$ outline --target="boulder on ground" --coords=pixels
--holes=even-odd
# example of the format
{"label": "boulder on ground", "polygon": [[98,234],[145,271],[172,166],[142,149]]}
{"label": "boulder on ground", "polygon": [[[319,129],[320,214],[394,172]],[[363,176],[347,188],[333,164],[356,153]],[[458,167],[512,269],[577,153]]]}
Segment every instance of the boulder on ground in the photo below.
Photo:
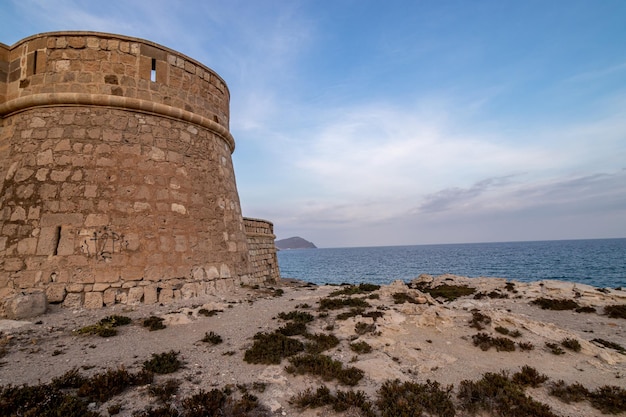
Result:
{"label": "boulder on ground", "polygon": [[5,303],[5,311],[7,319],[20,320],[36,317],[46,312],[47,306],[47,300],[45,292],[41,291],[29,293],[20,293],[8,299]]}

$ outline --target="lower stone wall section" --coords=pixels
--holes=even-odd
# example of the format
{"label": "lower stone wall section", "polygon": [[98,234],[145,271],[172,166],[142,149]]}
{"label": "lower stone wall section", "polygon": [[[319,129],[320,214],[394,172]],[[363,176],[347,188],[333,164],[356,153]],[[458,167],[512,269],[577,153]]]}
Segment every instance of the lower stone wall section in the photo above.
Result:
{"label": "lower stone wall section", "polygon": [[275,283],[279,280],[280,275],[275,244],[275,236],[273,232],[273,225],[271,222],[264,220],[244,217],[244,225],[248,243],[250,262],[250,274],[251,280],[256,282]]}

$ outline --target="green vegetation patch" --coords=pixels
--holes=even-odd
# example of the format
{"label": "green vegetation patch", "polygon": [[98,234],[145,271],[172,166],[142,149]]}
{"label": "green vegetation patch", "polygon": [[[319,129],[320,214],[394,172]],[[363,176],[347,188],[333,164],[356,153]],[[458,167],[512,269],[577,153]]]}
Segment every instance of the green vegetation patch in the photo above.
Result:
{"label": "green vegetation patch", "polygon": [[111,337],[117,335],[117,329],[114,329],[117,327],[130,324],[133,321],[129,317],[116,315],[110,315],[100,320],[97,324],[86,326],[76,331],[78,334],[89,335],[97,335],[101,337]]}
{"label": "green vegetation patch", "polygon": [[176,395],[179,389],[180,385],[180,381],[175,379],[170,378],[160,383],[156,384],[151,384],[148,388],[149,394],[155,397],[162,403],[168,403],[174,395]]}
{"label": "green vegetation patch", "polygon": [[308,323],[314,321],[315,317],[311,314],[307,312],[299,311],[292,311],[288,313],[282,312],[277,315],[280,319],[302,323]]}
{"label": "green vegetation patch", "polygon": [[349,307],[352,308],[365,308],[370,307],[370,304],[366,302],[363,298],[353,298],[349,297],[340,299],[336,298],[324,298],[320,300],[319,304],[319,310],[333,310],[345,308]]}
{"label": "green vegetation patch", "polygon": [[331,406],[335,412],[342,412],[355,408],[360,410],[359,415],[366,417],[373,417],[376,415],[372,409],[372,404],[368,399],[366,394],[361,391],[344,391],[338,390],[334,396],[326,386],[320,386],[314,393],[310,388],[304,391],[291,398],[290,402],[300,409],[313,408],[318,408],[324,406]]}
{"label": "green vegetation patch", "polygon": [[96,374],[78,388],[77,395],[80,397],[87,397],[89,401],[94,401],[105,402],[117,395],[121,394],[128,388],[133,386],[144,385],[151,383],[153,379],[153,375],[151,372],[141,371],[135,374],[129,373],[125,368],[120,368],[116,370],[108,370],[102,373]]}
{"label": "green vegetation patch", "polygon": [[311,354],[320,353],[327,350],[335,347],[339,345],[340,341],[335,335],[331,334],[317,333],[319,334],[305,334],[306,339],[311,341],[305,344],[305,348],[306,352]]}
{"label": "green vegetation patch", "polygon": [[479,333],[473,336],[472,335],[473,344],[481,349],[481,350],[486,351],[490,349],[491,347],[495,347],[497,351],[515,351],[515,343],[513,340],[503,337],[493,337],[486,333]]}
{"label": "green vegetation patch", "polygon": [[534,368],[527,365],[524,365],[519,372],[515,373],[512,378],[512,382],[513,382],[523,387],[531,387],[535,388],[548,380],[548,378],[545,374],[541,374]]}
{"label": "green vegetation patch", "polygon": [[148,407],[143,411],[138,413],[134,413],[132,417],[211,417],[215,416],[234,417],[269,417],[271,414],[268,409],[261,405],[256,397],[248,393],[244,393],[238,400],[234,398],[231,391],[225,388],[221,390],[215,389],[207,392],[203,390],[193,396],[183,399],[180,405],[174,406],[170,404],[157,408]]}
{"label": "green vegetation patch", "polygon": [[576,352],[580,352],[582,348],[579,341],[575,339],[571,338],[566,338],[561,341],[561,346],[562,346],[569,350]]}
{"label": "green vegetation patch", "polygon": [[622,346],[618,344],[604,339],[599,338],[595,338],[591,340],[591,341],[604,347],[610,348],[615,350],[622,354],[626,354],[626,349]]}
{"label": "green vegetation patch", "polygon": [[257,333],[254,337],[254,342],[252,347],[245,352],[244,357],[244,361],[255,364],[280,364],[283,358],[289,357],[303,351],[305,348],[304,344],[298,340],[291,338],[279,333]]}
{"label": "green vegetation patch", "polygon": [[588,397],[590,393],[588,389],[579,383],[575,383],[570,385],[566,384],[563,380],[559,380],[559,381],[551,383],[549,386],[549,394],[558,398],[562,401],[566,403],[577,402],[585,401]]}
{"label": "green vegetation patch", "polygon": [[613,318],[619,318],[626,319],[626,305],[608,305],[604,307],[604,312],[608,317]]}
{"label": "green vegetation patch", "polygon": [[565,354],[565,351],[558,345],[556,343],[546,342],[545,344],[546,348],[548,348],[551,353],[555,355],[561,355]]}
{"label": "green vegetation patch", "polygon": [[534,345],[530,342],[518,342],[517,344],[520,350],[525,351],[530,351],[534,349]]}
{"label": "green vegetation patch", "polygon": [[307,333],[307,325],[303,322],[289,322],[275,331],[285,336],[303,335]]}
{"label": "green vegetation patch", "polygon": [[344,288],[340,290],[336,290],[329,294],[329,297],[334,297],[344,295],[350,296],[351,295],[364,294],[368,294],[381,288],[379,287],[381,286],[367,283],[362,283],[357,285],[349,285]]}
{"label": "green vegetation patch", "polygon": [[475,328],[478,330],[482,330],[486,327],[485,326],[490,324],[492,319],[488,316],[475,309],[473,310],[472,311],[472,318],[469,323],[471,328]]}
{"label": "green vegetation patch", "polygon": [[397,293],[393,293],[392,296],[393,299],[395,304],[402,304],[407,303],[418,304],[418,302],[414,297],[409,294],[405,292],[399,292]]}
{"label": "green vegetation patch", "polygon": [[619,387],[606,385],[600,387],[593,391],[590,391],[585,387],[579,383],[568,385],[562,379],[551,384],[549,388],[550,395],[555,396],[565,403],[589,401],[593,407],[605,414],[619,414],[626,410],[626,389]]}
{"label": "green vegetation patch", "polygon": [[350,345],[351,350],[359,354],[366,354],[371,352],[372,348],[367,342],[363,341],[360,341],[352,343]]}
{"label": "green vegetation patch", "polygon": [[342,363],[333,359],[328,356],[319,354],[306,354],[294,357],[289,359],[291,364],[286,368],[287,372],[295,374],[311,374],[319,376],[326,380],[331,380],[336,379],[342,384],[352,386],[356,385],[364,377],[364,372],[358,368],[352,367],[344,368]]}
{"label": "green vegetation patch", "polygon": [[538,306],[543,309],[548,310],[554,310],[558,311],[569,310],[574,310],[581,307],[580,305],[574,301],[570,299],[552,299],[540,297],[532,301],[530,303]]}
{"label": "green vegetation patch", "polygon": [[163,323],[164,319],[159,317],[153,316],[149,317],[143,321],[143,326],[148,328],[150,331],[154,331],[164,329],[166,328],[166,325]]}
{"label": "green vegetation patch", "polygon": [[429,293],[433,298],[443,298],[447,301],[452,301],[460,297],[464,296],[468,296],[474,294],[477,289],[463,285],[455,285],[443,284],[438,286],[434,287],[421,286],[418,288],[420,291]]}
{"label": "green vegetation patch", "polygon": [[171,351],[158,354],[153,354],[151,359],[144,362],[143,366],[145,370],[158,374],[167,374],[175,372],[180,369],[183,364],[178,358],[179,352],[172,350]]}
{"label": "green vegetation patch", "polygon": [[210,332],[206,332],[205,335],[201,341],[207,343],[214,345],[220,344],[224,341],[223,340],[221,336],[212,331]]}
{"label": "green vegetation patch", "polygon": [[425,411],[430,415],[445,417],[455,417],[455,408],[451,398],[452,385],[442,388],[438,382],[431,382],[429,379],[426,383],[402,382],[398,380],[384,382],[378,392],[378,397],[376,404],[381,411],[381,417],[414,416],[422,416]]}
{"label": "green vegetation patch", "polygon": [[518,330],[511,330],[502,326],[495,326],[494,330],[499,333],[505,335],[515,338],[521,337],[522,333]]}
{"label": "green vegetation patch", "polygon": [[363,335],[367,333],[375,334],[376,332],[376,325],[373,323],[357,322],[355,325],[355,333],[358,335]]}
{"label": "green vegetation patch", "polygon": [[210,317],[215,315],[221,312],[223,312],[223,310],[219,310],[215,309],[210,310],[203,308],[199,310],[198,309],[198,314],[206,317]]}
{"label": "green vegetation patch", "polygon": [[499,373],[485,373],[481,379],[477,381],[463,380],[460,384],[457,396],[460,402],[460,408],[472,414],[483,411],[502,417],[518,417],[523,416],[546,417],[558,417],[548,405],[536,401],[525,394],[522,386],[509,378],[507,372]]}

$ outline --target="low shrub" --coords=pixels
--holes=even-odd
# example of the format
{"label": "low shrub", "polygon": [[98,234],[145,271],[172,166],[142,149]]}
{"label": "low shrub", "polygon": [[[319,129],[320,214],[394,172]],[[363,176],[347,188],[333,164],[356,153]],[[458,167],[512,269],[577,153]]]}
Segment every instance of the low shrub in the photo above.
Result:
{"label": "low shrub", "polygon": [[49,417],[63,416],[82,417],[102,417],[99,413],[89,410],[87,403],[77,397],[63,392],[59,389],[47,384],[42,384],[34,386],[29,386],[25,385],[20,387],[9,386],[0,388],[0,414],[4,416],[26,416]]}
{"label": "low shrub", "polygon": [[359,415],[367,417],[373,417],[377,414],[373,412],[371,403],[367,398],[366,394],[361,391],[344,391],[338,390],[334,396],[326,386],[320,386],[315,393],[308,389],[291,398],[290,402],[300,409],[311,408],[316,408],[324,406],[331,406],[334,411],[339,412],[343,412],[353,408],[360,409]]}
{"label": "low shrub", "polygon": [[575,309],[575,311],[579,313],[596,313],[596,309],[594,307],[588,306],[582,306]]}
{"label": "low shrub", "polygon": [[379,285],[370,284],[366,283],[362,283],[357,285],[349,285],[343,289],[334,291],[328,295],[330,297],[334,297],[342,295],[350,295],[363,294],[367,294],[380,289]]}
{"label": "low shrub", "polygon": [[201,341],[206,343],[210,343],[214,345],[216,345],[222,343],[223,341],[222,337],[216,334],[212,331],[210,332],[206,332],[205,335]]}
{"label": "low shrub", "polygon": [[116,315],[110,315],[100,320],[99,324],[103,325],[107,324],[113,327],[117,327],[127,325],[131,323],[132,319],[126,316]]}
{"label": "low shrub", "polygon": [[604,347],[606,347],[618,351],[619,353],[626,354],[626,349],[622,346],[618,344],[604,339],[599,338],[595,338],[591,340],[591,341]]}
{"label": "low shrub", "polygon": [[536,369],[526,365],[521,368],[521,371],[515,373],[512,377],[512,382],[524,387],[531,387],[535,388],[548,380],[547,376],[539,373]]}
{"label": "low shrub", "polygon": [[579,383],[575,383],[568,386],[562,379],[556,382],[552,382],[549,386],[549,394],[558,398],[562,401],[568,404],[572,402],[579,402],[583,401],[587,399],[590,393],[588,389]]}
{"label": "low shrub", "polygon": [[477,290],[474,288],[462,285],[455,285],[443,284],[436,287],[430,288],[419,288],[424,292],[429,293],[432,297],[437,298],[443,298],[447,301],[452,301],[460,297],[465,296],[472,295]]}
{"label": "low shrub", "polygon": [[515,351],[515,343],[513,340],[503,337],[493,337],[486,333],[479,333],[473,336],[472,335],[473,344],[478,347],[485,351],[489,350],[491,347],[495,347],[497,351]]}
{"label": "low shrub", "polygon": [[521,351],[529,351],[534,349],[534,345],[530,342],[518,342],[517,344]]}
{"label": "low shrub", "polygon": [[541,297],[531,301],[531,304],[538,305],[540,308],[548,310],[555,310],[559,311],[566,310],[572,310],[576,309],[580,307],[575,301],[568,299],[553,299],[545,298]]}
{"label": "low shrub", "polygon": [[412,296],[409,294],[405,292],[400,292],[396,293],[393,293],[392,296],[393,299],[395,304],[402,304],[407,303],[418,304],[417,300]]}
{"label": "low shrub", "polygon": [[219,310],[215,309],[210,310],[203,308],[198,311],[198,314],[206,317],[210,317],[215,315],[219,313],[219,312],[223,312],[223,310]]}
{"label": "low shrub", "polygon": [[319,354],[305,354],[298,356],[289,358],[291,365],[286,368],[287,372],[295,374],[311,374],[320,376],[325,380],[331,380],[336,379],[342,384],[352,386],[357,384],[362,379],[364,372],[358,368],[352,367],[344,368],[342,363],[333,359],[328,356]]}
{"label": "low shrub", "polygon": [[348,311],[337,314],[336,319],[342,321],[352,317],[361,316],[365,313],[365,309],[363,308],[353,308]]}
{"label": "low shrub", "polygon": [[361,308],[367,308],[371,305],[361,298],[349,298],[337,299],[339,298],[324,298],[320,300],[319,304],[319,310],[333,310],[340,309],[348,307]]}
{"label": "low shrub", "polygon": [[179,352],[171,350],[171,351],[158,354],[152,354],[152,358],[144,362],[143,367],[146,370],[158,374],[167,374],[175,372],[184,364],[178,359]]}
{"label": "low shrub", "polygon": [[366,354],[371,352],[372,348],[367,342],[363,341],[358,341],[360,342],[355,342],[350,344],[350,346],[351,350],[357,353],[362,354]]}
{"label": "low shrub", "polygon": [[475,328],[478,330],[483,330],[485,325],[487,325],[491,323],[491,318],[477,310],[472,310],[472,318],[469,323],[471,328]]}
{"label": "low shrub", "polygon": [[308,323],[314,321],[315,319],[313,315],[307,312],[299,311],[292,311],[288,313],[282,312],[278,314],[278,318],[285,320],[290,320],[295,322],[304,323]]}
{"label": "low shrub", "polygon": [[549,350],[552,354],[557,355],[561,355],[565,354],[565,351],[559,346],[556,343],[546,342],[545,345]]}
{"label": "low shrub", "polygon": [[490,293],[483,292],[477,293],[474,295],[474,299],[481,299],[487,297],[491,298],[492,299],[504,299],[509,298],[509,295],[507,294],[502,293],[496,290],[492,291],[488,292]]}
{"label": "low shrub", "polygon": [[285,335],[283,336],[288,336],[303,335],[307,333],[307,325],[303,322],[288,322],[283,326],[276,330],[276,332]]}
{"label": "low shrub", "polygon": [[164,319],[159,317],[153,316],[149,317],[143,321],[143,326],[148,328],[150,331],[154,331],[163,329],[167,328],[165,324],[163,324]]}
{"label": "low shrub", "polygon": [[255,364],[280,364],[283,358],[294,355],[304,350],[304,344],[298,340],[290,338],[280,333],[257,333],[254,337],[254,342],[252,347],[244,352],[244,361]]}
{"label": "low shrub", "polygon": [[438,382],[431,382],[429,379],[426,383],[402,382],[398,380],[386,381],[377,392],[376,406],[381,410],[381,417],[414,416],[422,416],[425,411],[430,415],[434,415],[442,417],[451,417],[455,416],[455,408],[451,398],[452,385],[442,388]]}
{"label": "low shrub", "polygon": [[317,333],[319,334],[306,334],[305,338],[311,342],[305,344],[305,348],[306,352],[314,354],[322,352],[335,347],[339,345],[339,339],[335,335],[331,334]]}
{"label": "low shrub", "polygon": [[506,328],[501,326],[497,326],[493,329],[497,332],[504,335],[509,335],[510,332],[509,329]]}
{"label": "low shrub", "polygon": [[357,335],[363,335],[367,333],[372,333],[372,334],[376,332],[376,325],[373,323],[357,322],[355,325],[355,331]]}
{"label": "low shrub", "polygon": [[626,305],[608,305],[604,307],[604,312],[608,317],[613,318],[621,318],[626,319]]}
{"label": "low shrub", "polygon": [[117,395],[122,394],[128,387],[139,385],[144,385],[152,382],[154,375],[150,372],[141,371],[136,374],[132,374],[122,367],[116,370],[110,369],[102,373],[98,373],[90,378],[82,385],[78,388],[77,395],[80,397],[86,397],[91,401],[105,402]]}
{"label": "low shrub", "polygon": [[595,390],[589,395],[589,399],[593,407],[606,414],[618,414],[624,412],[626,409],[626,389],[620,387],[604,385]]}
{"label": "low shrub", "polygon": [[164,403],[168,403],[173,395],[177,393],[180,385],[180,381],[173,379],[168,379],[158,384],[154,384],[149,386],[148,390],[149,394],[157,398],[160,402]]}
{"label": "low shrub", "polygon": [[561,346],[562,346],[572,351],[576,352],[580,352],[582,348],[578,340],[571,338],[566,338],[561,341]]}
{"label": "low shrub", "polygon": [[117,329],[114,328],[117,327],[130,324],[132,320],[129,317],[116,315],[112,315],[104,318],[100,320],[97,324],[86,326],[76,331],[78,334],[91,335],[97,335],[101,337],[111,337],[117,335]]}
{"label": "low shrub", "polygon": [[462,409],[474,414],[481,410],[491,413],[500,417],[519,417],[523,416],[544,417],[557,417],[548,405],[536,401],[525,394],[521,386],[511,380],[505,372],[499,373],[485,373],[479,381],[471,381],[467,380],[461,381],[457,395]]}

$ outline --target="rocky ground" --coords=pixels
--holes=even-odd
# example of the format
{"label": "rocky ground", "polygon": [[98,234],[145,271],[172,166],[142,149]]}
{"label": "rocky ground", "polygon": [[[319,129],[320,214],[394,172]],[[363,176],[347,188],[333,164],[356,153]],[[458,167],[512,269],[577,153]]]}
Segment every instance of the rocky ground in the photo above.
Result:
{"label": "rocky ground", "polygon": [[[626,346],[626,318],[610,318],[604,311],[605,306],[626,304],[626,291],[611,289],[602,290],[583,285],[552,281],[521,283],[492,278],[466,278],[446,275],[438,277],[422,276],[409,285],[399,281],[371,292],[337,295],[330,299],[362,298],[370,306],[346,316],[351,307],[320,310],[319,301],[346,287],[316,286],[285,280],[272,288],[240,288],[234,292],[167,305],[116,306],[99,310],[70,310],[51,305],[48,313],[29,322],[0,320],[0,386],[45,384],[76,369],[86,377],[121,367],[137,373],[153,355],[174,351],[185,365],[174,373],[156,376],[152,385],[137,385],[104,402],[92,401],[89,409],[102,415],[133,416],[150,406],[160,406],[150,387],[173,378],[179,382],[178,392],[168,400],[175,409],[183,399],[201,391],[230,387],[232,392],[253,394],[270,415],[306,416],[363,415],[362,410],[352,409],[339,413],[328,407],[300,409],[291,400],[299,393],[325,385],[332,391],[360,390],[373,402],[385,381],[395,380],[416,382],[437,381],[443,386],[454,384],[451,396],[458,406],[456,395],[462,380],[479,380],[485,373],[505,371],[513,374],[528,364],[550,379],[535,388],[526,388],[526,394],[551,407],[553,413],[562,416],[591,416],[604,414],[587,401],[565,403],[549,394],[551,384],[562,379],[568,384],[579,383],[591,391],[607,385],[626,389],[626,355],[615,346]],[[294,375],[285,369],[291,362],[284,358],[280,364],[252,364],[244,361],[245,352],[253,346],[255,333],[272,333],[289,321],[278,318],[279,312],[306,311],[316,318],[306,325],[308,334],[333,334],[340,344],[321,353],[364,372],[364,377],[353,387],[312,375]],[[129,325],[117,327],[117,336],[79,335],[79,330],[111,315],[122,315],[133,319]],[[482,350],[473,343],[478,332],[495,338],[506,337],[515,343],[515,351]],[[543,309],[531,302],[539,298],[571,300],[593,312]],[[473,293],[449,301],[428,290],[442,285],[466,286],[476,289]],[[150,316],[162,318],[166,328],[152,332],[141,324]],[[363,341],[373,349],[368,353],[357,353],[349,345]],[[565,339],[578,340],[581,349],[577,352],[560,345]],[[221,337],[222,343],[202,342],[203,337],[211,332]],[[545,343],[552,343],[564,353],[556,355]],[[457,406],[456,415],[471,415]],[[493,415],[483,409],[478,415]],[[302,335],[291,338],[305,341]]]}

